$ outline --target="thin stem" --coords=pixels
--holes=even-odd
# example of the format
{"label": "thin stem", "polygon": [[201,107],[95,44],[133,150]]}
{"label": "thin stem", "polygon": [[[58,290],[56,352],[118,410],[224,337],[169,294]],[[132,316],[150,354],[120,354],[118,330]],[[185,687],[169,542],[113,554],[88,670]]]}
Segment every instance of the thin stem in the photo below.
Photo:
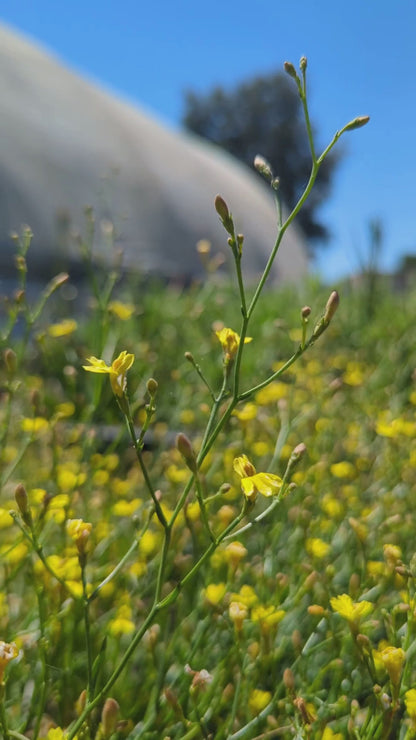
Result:
{"label": "thin stem", "polygon": [[312,128],[310,120],[308,106],[307,102],[306,83],[306,67],[302,71],[303,83],[300,87],[300,95],[303,108],[304,115],[309,143],[312,161],[315,165],[317,161],[315,150]]}
{"label": "thin stem", "polygon": [[[40,686],[40,692],[35,692],[36,719],[33,731],[33,736],[34,740],[38,739],[42,718],[44,713],[46,700],[47,682],[47,675],[48,671],[45,636],[46,616],[47,611],[45,603],[44,592],[43,588],[37,587],[36,594],[38,605],[40,633],[39,647],[41,667],[41,676],[36,682],[37,686]],[[32,574],[34,577],[33,569]]]}
{"label": "thin stem", "polygon": [[171,538],[171,525],[165,526],[164,534],[164,538],[160,562],[158,572],[155,592],[154,603],[155,608],[160,599],[164,581],[164,577]]}
{"label": "thin stem", "polygon": [[241,267],[241,253],[238,253],[238,255],[235,255],[235,262],[237,277],[240,296],[241,302],[241,311],[244,318],[246,317],[247,313],[246,301],[244,285]]}
{"label": "thin stem", "polygon": [[135,540],[120,561],[104,580],[92,591],[88,598],[89,602],[93,601],[98,595],[99,591],[117,575],[123,567],[129,558],[137,548],[137,541]]}
{"label": "thin stem", "polygon": [[4,704],[5,686],[3,683],[0,687],[0,694],[1,692],[0,701],[0,726],[2,730],[4,740],[9,740],[10,735],[9,734],[7,725],[7,721]]}
{"label": "thin stem", "polygon": [[59,576],[49,564],[44,554],[42,546],[38,541],[33,528],[29,533],[21,523],[16,512],[10,512],[13,519],[18,526],[25,537],[30,543],[33,549],[41,561],[45,568],[68,592],[75,601],[78,601],[80,597],[74,592],[64,579]]}
{"label": "thin stem", "polygon": [[[211,543],[207,549],[190,570],[163,600],[154,603],[142,625],[135,635],[120,661],[106,683],[98,694],[88,703],[68,734],[68,740],[72,740],[94,707],[98,705],[104,696],[106,696],[124,669],[131,656],[140,642],[143,636],[152,623],[156,615],[176,600],[184,586],[188,583],[200,569],[205,562],[212,554],[218,546],[225,538],[239,523],[248,511],[246,502],[239,515],[232,521],[215,541]],[[169,526],[166,531],[169,531]]]}
{"label": "thin stem", "polygon": [[196,496],[200,508],[202,520],[206,530],[212,542],[215,542],[215,537],[209,523],[205,502],[203,498],[200,479],[197,472],[195,476],[196,492]]}
{"label": "thin stem", "polygon": [[218,413],[219,408],[226,395],[227,383],[228,376],[227,374],[227,370],[224,366],[223,379],[222,386],[218,395],[213,404],[208,422],[205,430],[203,439],[201,445],[201,451],[197,458],[197,463],[199,467],[203,459],[202,452],[204,451],[205,445],[208,439]]}
{"label": "thin stem", "polygon": [[162,526],[166,529],[168,525],[166,518],[163,512],[150,479],[146,466],[144,462],[140,445],[136,437],[133,420],[132,419],[128,402],[122,408],[130,435],[145,482],[154,504],[156,514]]}
{"label": "thin stem", "polygon": [[83,601],[84,624],[85,630],[85,639],[87,658],[87,698],[89,698],[93,687],[92,670],[92,664],[93,660],[92,656],[91,635],[90,624],[89,607],[90,603],[87,592],[86,565],[86,556],[80,556],[81,573],[82,577]]}
{"label": "thin stem", "polygon": [[267,386],[286,372],[287,369],[296,362],[299,357],[305,352],[309,345],[308,343],[303,347],[299,346],[295,353],[290,357],[282,367],[270,376],[268,378],[252,388],[240,394],[238,401],[245,400],[263,388]]}

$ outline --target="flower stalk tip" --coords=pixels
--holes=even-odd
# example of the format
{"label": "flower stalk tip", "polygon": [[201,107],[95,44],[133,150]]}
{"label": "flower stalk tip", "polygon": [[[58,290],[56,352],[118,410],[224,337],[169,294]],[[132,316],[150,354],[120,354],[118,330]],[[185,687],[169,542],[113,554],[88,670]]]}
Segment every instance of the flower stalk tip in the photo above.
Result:
{"label": "flower stalk tip", "polygon": [[176,438],[176,446],[178,450],[184,459],[188,467],[193,473],[197,473],[197,463],[195,453],[193,449],[190,441],[188,437],[183,433],[179,433]]}
{"label": "flower stalk tip", "polygon": [[364,126],[368,123],[370,119],[370,118],[369,114],[364,116],[359,116],[354,119],[345,126],[343,130],[346,131],[351,131],[360,128]]}
{"label": "flower stalk tip", "polygon": [[284,68],[287,74],[291,77],[296,80],[297,78],[298,77],[294,66],[293,63],[287,61],[285,62],[284,63]]}
{"label": "flower stalk tip", "polygon": [[219,195],[217,195],[214,202],[215,208],[219,216],[224,228],[231,237],[234,237],[234,225],[233,220],[227,205],[224,199]]}

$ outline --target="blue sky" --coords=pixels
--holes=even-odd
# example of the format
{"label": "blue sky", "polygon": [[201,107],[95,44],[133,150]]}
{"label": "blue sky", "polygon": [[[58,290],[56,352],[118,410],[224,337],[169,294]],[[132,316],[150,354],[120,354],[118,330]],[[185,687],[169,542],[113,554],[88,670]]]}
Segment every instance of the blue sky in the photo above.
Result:
{"label": "blue sky", "polygon": [[344,137],[345,155],[335,179],[333,195],[320,213],[334,235],[330,246],[320,252],[316,267],[331,280],[355,270],[368,249],[368,224],[371,219],[380,218],[384,229],[382,265],[386,270],[395,266],[402,254],[416,252],[416,209],[415,196],[416,148],[415,144],[416,96],[416,0],[350,0],[341,4],[330,0],[210,0],[202,3],[197,0],[146,0],[74,0],[57,2],[53,0],[0,0],[0,19],[42,43],[75,70],[144,107],[171,126],[179,126],[185,89],[208,91],[215,83],[230,86],[255,74],[275,71],[288,59],[297,64],[302,54],[308,57],[311,114],[317,128],[321,145],[325,145],[337,129],[357,115],[370,114],[371,124]]}

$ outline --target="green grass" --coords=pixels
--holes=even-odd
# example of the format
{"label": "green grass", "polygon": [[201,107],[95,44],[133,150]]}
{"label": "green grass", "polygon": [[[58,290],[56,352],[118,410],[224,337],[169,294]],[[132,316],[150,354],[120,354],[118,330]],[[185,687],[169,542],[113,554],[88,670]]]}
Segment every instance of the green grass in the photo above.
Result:
{"label": "green grass", "polygon": [[[119,705],[117,729],[107,737],[177,738],[334,737],[414,737],[414,716],[408,691],[415,686],[414,503],[416,476],[414,354],[415,295],[380,291],[373,320],[366,321],[365,295],[344,286],[339,311],[325,335],[278,382],[238,405],[201,466],[200,483],[204,497],[217,496],[206,505],[212,529],[218,534],[240,511],[244,499],[232,460],[245,453],[259,470],[283,476],[292,450],[302,441],[308,450],[291,477],[293,487],[268,517],[220,545],[189,582],[185,576],[210,545],[193,486],[172,530],[161,600],[185,577],[185,586],[169,606],[155,613],[146,632],[109,692]],[[183,290],[166,286],[147,291],[128,290],[122,300],[135,308],[129,320],[91,307],[72,333],[58,338],[50,334],[50,319],[40,317],[28,335],[12,336],[6,341],[17,357],[15,369],[9,352],[2,369],[2,458],[0,623],[2,640],[18,644],[19,657],[7,666],[4,707],[11,738],[34,731],[45,738],[49,727],[67,728],[76,718],[89,680],[85,629],[89,629],[94,690],[99,693],[151,610],[163,542],[163,534],[108,379],[81,370],[88,356],[94,353],[110,362],[122,349],[136,354],[128,376],[128,393],[137,433],[146,418],[146,381],[153,376],[159,384],[143,460],[167,516],[174,510],[190,472],[175,445],[176,433],[184,432],[198,452],[210,407],[210,393],[181,349],[190,351],[210,384],[218,389],[223,373],[221,347],[213,329],[222,324],[239,330],[238,298],[233,287],[209,282]],[[266,292],[249,332],[254,340],[244,348],[241,388],[258,384],[292,354],[301,339],[300,308],[312,305],[311,328],[324,307],[328,290],[311,282],[301,288]],[[79,553],[67,530],[66,520],[79,518],[93,525],[85,571],[87,597],[132,548],[126,562],[89,604],[89,623],[86,627]],[[61,580],[53,577],[30,546],[22,519],[20,529],[7,512],[17,508],[13,495],[19,482],[25,485],[43,557]],[[367,600],[373,607],[360,618],[343,619],[330,599],[348,593],[354,603]],[[83,737],[105,737],[100,715],[105,697],[91,713]],[[271,501],[260,496],[236,529],[253,520]],[[386,651],[387,647],[402,648],[407,655],[401,672],[401,652]],[[387,659],[390,654],[399,673],[398,679]]]}

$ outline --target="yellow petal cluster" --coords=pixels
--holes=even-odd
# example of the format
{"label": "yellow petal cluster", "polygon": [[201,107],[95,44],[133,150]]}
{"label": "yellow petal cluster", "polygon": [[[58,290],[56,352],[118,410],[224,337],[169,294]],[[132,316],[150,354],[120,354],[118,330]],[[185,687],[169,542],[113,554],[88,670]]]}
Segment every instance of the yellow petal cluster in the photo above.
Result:
{"label": "yellow petal cluster", "polygon": [[373,609],[373,604],[365,600],[358,602],[354,602],[348,594],[343,594],[339,596],[331,598],[330,602],[332,609],[349,622],[354,625],[358,625],[362,618],[368,615]]}
{"label": "yellow petal cluster", "polygon": [[257,473],[255,468],[245,454],[234,459],[233,467],[235,471],[241,478],[241,489],[247,499],[254,501],[258,493],[266,497],[276,495],[280,491],[282,484],[282,479],[277,475],[270,473]]}
{"label": "yellow petal cluster", "polygon": [[402,648],[398,648],[394,646],[388,646],[381,651],[381,660],[389,675],[391,681],[395,686],[399,685],[403,667],[406,657],[405,652]]}
{"label": "yellow petal cluster", "polygon": [[[224,353],[224,360],[226,364],[230,363],[235,357],[237,353],[240,342],[240,336],[236,332],[229,328],[224,327],[220,330],[216,331],[216,335],[220,342]],[[252,341],[252,337],[245,337],[244,342],[245,344]]]}
{"label": "yellow petal cluster", "polygon": [[405,699],[406,709],[408,714],[412,721],[412,725],[416,725],[416,689],[409,689],[405,694]]}
{"label": "yellow petal cluster", "polygon": [[128,353],[124,349],[109,367],[104,360],[92,356],[86,359],[91,364],[83,366],[83,369],[90,372],[101,374],[109,374],[111,386],[113,391],[116,396],[121,397],[124,395],[127,383],[126,376],[127,372],[131,367],[135,359],[134,354]]}

